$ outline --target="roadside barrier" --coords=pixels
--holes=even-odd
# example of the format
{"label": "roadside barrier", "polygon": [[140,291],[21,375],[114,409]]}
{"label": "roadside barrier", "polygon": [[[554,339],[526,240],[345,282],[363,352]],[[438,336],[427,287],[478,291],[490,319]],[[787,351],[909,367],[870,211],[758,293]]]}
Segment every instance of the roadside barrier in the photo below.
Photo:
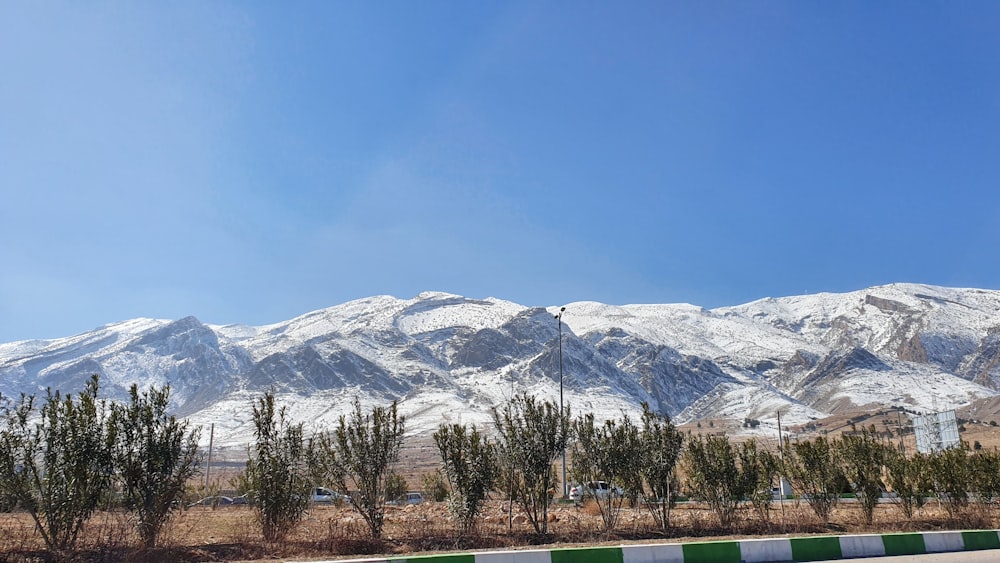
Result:
{"label": "roadside barrier", "polygon": [[517,550],[366,559],[340,560],[328,563],[619,563],[758,563],[784,561],[804,562],[846,558],[902,555],[994,549],[1000,549],[1000,530],[976,530],[972,531],[958,531],[780,538],[658,544],[636,544],[580,548],[562,548],[539,550]]}

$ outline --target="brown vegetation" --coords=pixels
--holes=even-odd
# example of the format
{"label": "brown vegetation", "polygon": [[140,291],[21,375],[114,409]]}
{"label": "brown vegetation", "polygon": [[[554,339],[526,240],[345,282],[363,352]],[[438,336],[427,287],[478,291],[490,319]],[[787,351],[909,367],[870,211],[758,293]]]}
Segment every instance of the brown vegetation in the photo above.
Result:
{"label": "brown vegetation", "polygon": [[[773,502],[770,508],[739,506],[730,526],[721,527],[718,513],[699,503],[682,503],[670,514],[670,527],[663,531],[646,508],[627,507],[616,513],[617,526],[608,526],[594,501],[579,506],[558,501],[548,508],[541,534],[519,503],[500,501],[497,493],[486,504],[479,518],[465,531],[444,502],[387,507],[382,537],[373,536],[359,513],[347,506],[311,505],[303,520],[292,527],[286,537],[265,540],[258,514],[251,506],[196,507],[181,511],[169,520],[155,548],[145,548],[137,533],[133,514],[120,510],[99,512],[86,522],[80,541],[67,552],[59,553],[46,546],[27,512],[0,513],[0,561],[260,561],[280,559],[345,559],[376,554],[393,555],[445,551],[632,542],[667,542],[772,535],[867,533],[953,529],[993,528],[1000,524],[996,483],[977,482],[982,501],[941,507],[935,500],[908,518],[895,504],[878,504],[870,521],[855,501],[836,505],[827,520],[820,520],[808,505],[794,501]],[[793,440],[808,440],[856,432],[855,425],[868,428],[876,439],[895,450],[899,441],[912,453],[912,432],[906,433],[905,417],[894,411],[847,412],[786,431]],[[238,495],[234,482],[243,469],[245,452],[218,452],[212,467],[188,483],[193,496],[189,501],[215,494]],[[424,476],[441,467],[440,453],[429,436],[404,441],[397,469],[410,490],[421,490]],[[972,450],[993,450],[1000,442],[996,420],[969,418],[962,420],[962,437]],[[739,433],[740,422],[719,419],[680,428],[696,435],[731,437],[736,444],[750,437]],[[777,441],[758,434],[752,438],[764,448],[776,453]],[[682,468],[677,468],[681,484],[688,480]],[[765,479],[763,492],[766,498],[772,479]],[[981,466],[969,465],[975,472],[982,473]],[[614,483],[621,477],[602,477]],[[970,457],[995,459],[994,455]],[[738,499],[747,493],[734,493]]]}
{"label": "brown vegetation", "polygon": [[88,561],[238,561],[286,559],[334,559],[382,554],[395,555],[422,552],[550,546],[645,541],[672,542],[768,535],[803,535],[992,528],[1000,524],[1000,509],[971,509],[958,520],[948,518],[944,510],[931,503],[908,521],[897,507],[889,504],[878,505],[873,524],[866,524],[857,504],[841,504],[835,509],[829,525],[821,524],[806,505],[790,501],[772,504],[768,523],[746,510],[732,528],[720,529],[713,515],[700,503],[681,503],[672,517],[673,526],[665,533],[658,529],[646,509],[624,508],[618,529],[610,535],[605,530],[598,510],[586,503],[581,508],[569,503],[555,503],[549,514],[549,535],[540,539],[515,503],[513,515],[509,514],[507,502],[495,500],[488,502],[482,521],[474,532],[462,536],[445,503],[426,502],[420,505],[389,507],[383,539],[372,540],[363,520],[348,507],[314,506],[296,529],[280,543],[265,543],[253,510],[247,506],[197,507],[182,512],[169,522],[160,548],[145,551],[122,512],[104,512],[88,522],[84,536],[72,554],[57,558],[46,553],[29,517],[22,513],[0,514],[0,555],[5,561],[24,562],[59,560]]}

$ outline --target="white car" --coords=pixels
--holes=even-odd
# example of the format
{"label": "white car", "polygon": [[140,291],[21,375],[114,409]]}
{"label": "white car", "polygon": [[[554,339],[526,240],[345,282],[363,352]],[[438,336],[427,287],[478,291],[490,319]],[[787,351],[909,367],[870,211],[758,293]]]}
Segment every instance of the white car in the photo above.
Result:
{"label": "white car", "polygon": [[336,492],[330,489],[323,487],[315,487],[312,491],[310,499],[313,503],[329,503],[336,502],[340,500],[350,500],[347,496]]}
{"label": "white car", "polygon": [[593,496],[599,499],[604,499],[610,496],[621,496],[625,494],[621,488],[604,481],[598,481],[594,482],[589,482],[584,485],[579,485],[575,486],[570,489],[569,498],[575,502],[581,501],[585,496]]}
{"label": "white car", "polygon": [[424,501],[422,494],[418,492],[409,492],[397,499],[386,501],[387,505],[397,506],[407,504],[420,504]]}

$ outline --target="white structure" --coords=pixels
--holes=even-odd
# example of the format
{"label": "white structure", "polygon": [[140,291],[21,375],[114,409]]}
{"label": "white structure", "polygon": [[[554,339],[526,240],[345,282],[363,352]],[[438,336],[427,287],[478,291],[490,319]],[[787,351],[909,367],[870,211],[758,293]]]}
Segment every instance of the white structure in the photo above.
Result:
{"label": "white structure", "polygon": [[913,417],[913,425],[915,434],[917,450],[922,453],[931,453],[959,445],[960,442],[956,414],[954,410],[944,412],[934,413],[922,416]]}

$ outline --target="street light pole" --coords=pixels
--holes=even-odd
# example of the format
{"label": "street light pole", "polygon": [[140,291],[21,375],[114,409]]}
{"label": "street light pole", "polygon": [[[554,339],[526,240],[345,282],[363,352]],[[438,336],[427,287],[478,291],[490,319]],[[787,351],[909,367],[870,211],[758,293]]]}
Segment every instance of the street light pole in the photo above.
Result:
{"label": "street light pole", "polygon": [[[560,408],[559,412],[561,425],[563,421],[563,374],[562,341],[562,333],[561,329],[562,323],[562,316],[565,311],[565,307],[561,307],[560,312],[555,317],[558,322],[558,342],[559,388],[559,394]],[[562,451],[562,480],[563,498],[568,497],[568,491],[566,479],[566,450],[564,445]]]}

